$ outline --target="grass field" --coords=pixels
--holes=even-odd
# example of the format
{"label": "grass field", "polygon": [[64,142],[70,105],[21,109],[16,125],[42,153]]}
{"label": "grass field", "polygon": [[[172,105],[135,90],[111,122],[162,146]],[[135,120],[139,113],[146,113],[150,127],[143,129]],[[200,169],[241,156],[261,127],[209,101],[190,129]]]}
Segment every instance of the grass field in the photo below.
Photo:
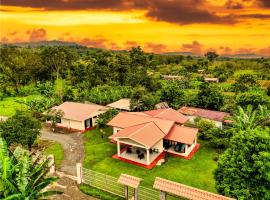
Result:
{"label": "grass field", "polygon": [[27,109],[26,105],[23,104],[17,101],[22,101],[38,97],[38,95],[29,95],[31,96],[21,97],[9,97],[5,98],[1,101],[0,102],[0,115],[6,116],[9,117],[15,114],[16,110],[23,110]]}
{"label": "grass field", "polygon": [[[46,140],[46,144],[44,152],[45,155],[54,155],[55,163],[56,167],[59,168],[60,168],[62,161],[64,158],[64,151],[62,147],[59,143],[49,141],[47,142]],[[42,140],[42,144],[44,145],[44,143]]]}
{"label": "grass field", "polygon": [[186,160],[181,158],[169,156],[167,162],[161,166],[157,166],[151,170],[149,170],[111,158],[116,152],[116,145],[108,142],[108,137],[111,133],[111,128],[105,129],[106,135],[102,137],[99,130],[93,130],[85,133],[85,152],[84,167],[113,176],[118,177],[121,173],[125,173],[142,178],[143,178],[142,185],[152,187],[155,177],[160,177],[195,187],[212,192],[216,192],[213,172],[217,165],[213,158],[215,155],[215,150],[209,147],[202,141],[200,141],[201,147],[191,160]]}

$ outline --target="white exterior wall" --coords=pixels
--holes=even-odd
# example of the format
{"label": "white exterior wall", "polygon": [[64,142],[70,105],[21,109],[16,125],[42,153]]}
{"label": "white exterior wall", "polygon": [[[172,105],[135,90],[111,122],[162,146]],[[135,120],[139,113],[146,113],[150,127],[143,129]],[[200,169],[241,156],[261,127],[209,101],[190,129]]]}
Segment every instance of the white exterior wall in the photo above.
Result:
{"label": "white exterior wall", "polygon": [[83,122],[81,121],[76,121],[63,118],[61,119],[61,123],[58,123],[58,125],[64,127],[74,129],[80,130],[84,130],[85,129],[84,126],[84,120]]}
{"label": "white exterior wall", "polygon": [[163,143],[163,139],[160,140],[160,141],[155,144],[152,148],[153,149],[158,149],[160,154],[162,152],[164,151]]}
{"label": "white exterior wall", "polygon": [[122,128],[114,127],[113,128],[113,134],[116,134],[118,131],[123,130]]}
{"label": "white exterior wall", "polygon": [[[218,128],[222,129],[223,127],[223,123],[219,121],[212,120],[205,118],[200,118],[202,119],[209,120],[213,122],[214,122],[215,126]],[[194,124],[195,123],[194,120],[199,117],[195,116],[185,116],[188,117],[190,122]]]}

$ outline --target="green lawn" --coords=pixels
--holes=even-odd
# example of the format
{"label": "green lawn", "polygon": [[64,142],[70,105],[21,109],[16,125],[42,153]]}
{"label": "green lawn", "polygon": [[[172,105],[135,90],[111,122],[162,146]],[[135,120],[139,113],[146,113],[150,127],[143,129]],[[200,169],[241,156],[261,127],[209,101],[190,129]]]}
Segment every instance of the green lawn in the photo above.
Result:
{"label": "green lawn", "polygon": [[99,130],[93,130],[85,133],[85,154],[84,167],[110,175],[117,177],[122,173],[126,173],[132,175],[143,178],[142,185],[152,187],[155,177],[160,177],[202,189],[212,192],[216,192],[213,172],[217,165],[213,158],[215,155],[215,150],[209,147],[202,141],[200,141],[201,147],[191,160],[186,160],[181,158],[169,156],[167,162],[161,166],[157,166],[150,170],[120,161],[112,158],[112,155],[116,154],[116,145],[108,142],[108,136],[111,135],[111,128],[106,128],[106,135],[102,138]]}
{"label": "green lawn", "polygon": [[59,143],[53,142],[49,142],[47,146],[44,151],[44,154],[47,155],[52,155],[50,154],[54,155],[55,163],[56,167],[59,168],[60,168],[62,160],[64,159],[64,151],[62,147]]}
{"label": "green lawn", "polygon": [[5,98],[1,101],[0,102],[0,115],[6,116],[9,117],[15,114],[16,110],[25,110],[27,108],[26,105],[22,104],[16,101],[23,101],[29,99],[35,98],[36,97],[40,95],[28,95],[30,96],[22,97],[9,97]]}

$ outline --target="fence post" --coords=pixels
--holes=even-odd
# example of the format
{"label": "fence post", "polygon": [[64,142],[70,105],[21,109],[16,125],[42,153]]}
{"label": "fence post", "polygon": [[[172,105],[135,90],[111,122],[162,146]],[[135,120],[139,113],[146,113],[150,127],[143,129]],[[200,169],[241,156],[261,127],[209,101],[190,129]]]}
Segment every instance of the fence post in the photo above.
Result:
{"label": "fence post", "polygon": [[128,186],[125,186],[125,199],[129,200],[128,199]]}
{"label": "fence post", "polygon": [[82,177],[82,164],[81,163],[77,163],[76,165],[77,177],[77,183],[80,184],[83,182]]}
{"label": "fence post", "polygon": [[49,172],[50,174],[54,174],[55,172],[55,168],[54,155],[48,155],[47,158],[49,160],[48,164],[49,168]]}
{"label": "fence post", "polygon": [[138,195],[138,188],[134,188],[134,200],[139,200]]}
{"label": "fence post", "polygon": [[166,192],[162,191],[160,191],[160,200],[166,200]]}

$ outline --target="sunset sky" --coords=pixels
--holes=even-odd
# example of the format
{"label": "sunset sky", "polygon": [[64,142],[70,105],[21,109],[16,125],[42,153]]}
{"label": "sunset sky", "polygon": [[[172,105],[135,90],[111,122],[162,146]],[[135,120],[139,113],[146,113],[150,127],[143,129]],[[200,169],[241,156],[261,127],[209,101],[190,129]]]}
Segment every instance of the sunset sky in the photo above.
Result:
{"label": "sunset sky", "polygon": [[1,42],[5,43],[50,40],[54,39],[75,42],[88,46],[112,49],[127,49],[133,46],[141,45],[145,51],[154,52],[185,51],[202,54],[210,50],[216,51],[221,54],[252,53],[268,56],[270,55],[270,0],[1,0],[0,13],[1,26],[0,36]]}

